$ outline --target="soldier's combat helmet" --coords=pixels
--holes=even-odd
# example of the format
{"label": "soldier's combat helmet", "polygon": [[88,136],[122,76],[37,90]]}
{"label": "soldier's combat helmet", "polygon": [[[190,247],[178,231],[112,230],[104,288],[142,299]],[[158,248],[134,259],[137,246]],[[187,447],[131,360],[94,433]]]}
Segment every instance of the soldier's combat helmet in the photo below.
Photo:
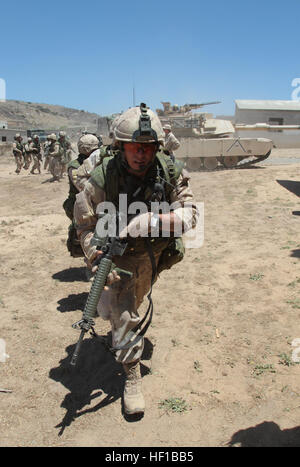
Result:
{"label": "soldier's combat helmet", "polygon": [[52,133],[53,134],[48,135],[48,139],[52,141],[57,141],[57,137],[56,134]]}
{"label": "soldier's combat helmet", "polygon": [[139,107],[133,107],[123,113],[118,118],[113,129],[114,136],[117,141],[126,142],[153,143],[157,143],[159,144],[164,142],[164,134],[162,126],[158,116],[143,103],[141,103]]}
{"label": "soldier's combat helmet", "polygon": [[81,136],[77,144],[78,149],[79,153],[88,156],[95,150],[99,148],[100,145],[99,140],[95,135],[91,134],[86,134]]}

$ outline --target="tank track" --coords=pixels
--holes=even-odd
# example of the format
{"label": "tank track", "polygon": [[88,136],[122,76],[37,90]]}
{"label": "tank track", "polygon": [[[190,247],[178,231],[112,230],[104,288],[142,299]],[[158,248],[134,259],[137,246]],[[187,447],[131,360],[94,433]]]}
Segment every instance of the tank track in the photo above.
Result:
{"label": "tank track", "polygon": [[[220,164],[214,169],[207,169],[203,167],[199,168],[194,171],[201,172],[211,172],[233,170],[244,168],[248,168],[258,163],[259,163],[268,158],[271,153],[271,151],[268,152],[268,153],[262,156],[248,156],[252,158],[255,157],[255,159],[247,160],[250,158],[246,158],[240,161],[236,165],[232,167],[228,167],[224,166],[220,161]],[[187,168],[187,170],[193,171],[191,169]]]}

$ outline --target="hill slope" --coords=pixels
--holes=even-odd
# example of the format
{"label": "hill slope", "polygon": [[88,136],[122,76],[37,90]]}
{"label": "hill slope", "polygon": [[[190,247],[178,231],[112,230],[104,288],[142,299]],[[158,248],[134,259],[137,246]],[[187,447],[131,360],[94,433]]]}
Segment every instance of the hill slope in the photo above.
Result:
{"label": "hill slope", "polygon": [[95,131],[97,126],[97,120],[100,116],[94,113],[90,113],[82,110],[64,107],[65,106],[26,102],[14,100],[8,100],[5,102],[0,102],[0,121],[8,122],[9,126],[22,129],[35,128],[43,128],[45,129],[54,128],[60,129],[81,126],[79,127],[86,127],[90,130]]}

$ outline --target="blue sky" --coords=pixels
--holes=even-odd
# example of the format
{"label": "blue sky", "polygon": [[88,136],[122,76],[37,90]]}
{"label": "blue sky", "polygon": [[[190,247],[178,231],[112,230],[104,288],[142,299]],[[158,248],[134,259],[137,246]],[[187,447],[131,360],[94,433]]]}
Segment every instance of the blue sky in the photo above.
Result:
{"label": "blue sky", "polygon": [[300,0],[288,0],[284,2],[265,0],[244,2],[233,0],[222,1],[170,0],[137,1],[133,0],[108,2],[100,0],[39,2],[31,0],[2,2],[0,24],[1,53],[0,62],[0,77],[6,81],[6,98],[63,105],[106,115],[124,110],[133,105],[133,85],[135,89],[135,103],[146,102],[153,110],[161,106],[160,101],[169,101],[180,105],[191,102],[223,101],[220,105],[206,106],[203,110],[217,114],[234,114],[234,99],[290,99],[293,90],[291,83],[293,79],[300,76],[299,30],[300,20]]}

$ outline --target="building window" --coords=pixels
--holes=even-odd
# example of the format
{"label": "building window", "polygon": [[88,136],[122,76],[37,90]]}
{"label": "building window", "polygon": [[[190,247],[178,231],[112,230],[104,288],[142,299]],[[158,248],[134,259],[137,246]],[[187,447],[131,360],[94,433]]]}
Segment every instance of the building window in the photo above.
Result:
{"label": "building window", "polygon": [[[269,124],[272,125],[283,125],[284,123],[284,119],[282,118],[279,117],[275,118],[269,118]],[[276,129],[272,129],[273,132],[281,132],[284,130]]]}
{"label": "building window", "polygon": [[7,140],[6,136],[2,136],[2,142],[6,142]]}

